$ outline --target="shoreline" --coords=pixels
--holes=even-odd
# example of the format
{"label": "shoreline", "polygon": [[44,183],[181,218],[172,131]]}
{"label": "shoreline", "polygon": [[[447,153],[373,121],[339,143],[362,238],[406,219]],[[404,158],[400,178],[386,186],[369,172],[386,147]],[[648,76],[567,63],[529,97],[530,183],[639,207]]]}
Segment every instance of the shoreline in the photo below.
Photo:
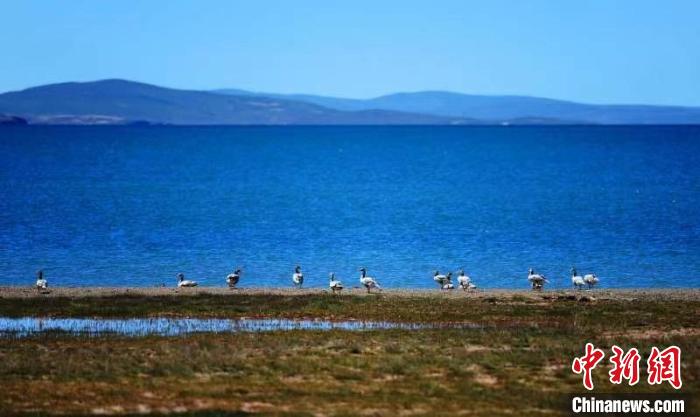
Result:
{"label": "shoreline", "polygon": [[[381,296],[395,298],[431,297],[438,298],[458,298],[479,299],[486,298],[509,299],[516,297],[534,300],[563,296],[587,297],[600,300],[651,299],[680,300],[700,300],[700,288],[616,288],[612,289],[600,288],[591,290],[563,289],[555,289],[539,291],[533,291],[529,289],[481,289],[466,292],[460,289],[444,290],[425,288],[418,289],[402,288],[385,289],[368,294],[364,288],[345,288],[339,296]],[[231,289],[227,287],[201,287],[187,288],[165,287],[50,287],[48,292],[40,293],[32,286],[0,286],[0,298],[10,299],[61,298],[59,297],[79,298],[122,296],[188,296],[209,295],[228,296],[243,295],[266,296],[302,296],[331,295],[330,290],[325,288],[257,287],[246,287]]]}

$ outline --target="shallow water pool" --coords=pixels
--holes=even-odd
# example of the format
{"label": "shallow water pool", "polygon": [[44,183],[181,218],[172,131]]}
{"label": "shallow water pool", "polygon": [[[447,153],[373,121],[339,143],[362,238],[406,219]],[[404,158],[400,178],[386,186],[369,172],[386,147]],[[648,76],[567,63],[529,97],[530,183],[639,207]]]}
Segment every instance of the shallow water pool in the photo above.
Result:
{"label": "shallow water pool", "polygon": [[310,319],[208,319],[184,318],[146,318],[124,319],[76,318],[46,318],[26,317],[16,318],[0,317],[0,337],[23,337],[46,332],[61,332],[76,335],[97,336],[107,334],[113,334],[137,337],[153,335],[166,336],[175,336],[193,333],[227,333],[301,330],[322,331],[336,329],[350,331],[384,330],[393,329],[415,330],[440,327],[474,328],[473,324],[448,324],[402,323],[383,321],[359,321],[353,320],[337,321]]}

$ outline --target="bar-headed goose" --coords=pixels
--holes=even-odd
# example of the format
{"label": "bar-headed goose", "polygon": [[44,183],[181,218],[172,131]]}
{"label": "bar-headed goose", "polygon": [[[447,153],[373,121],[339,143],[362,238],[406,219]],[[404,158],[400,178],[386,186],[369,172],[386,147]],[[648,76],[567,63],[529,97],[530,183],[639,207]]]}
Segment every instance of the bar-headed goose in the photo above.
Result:
{"label": "bar-headed goose", "polygon": [[226,277],[226,281],[230,289],[231,288],[235,288],[239,281],[242,273],[242,269],[238,268],[237,269]]}
{"label": "bar-headed goose", "polygon": [[367,276],[366,273],[366,267],[365,269],[364,267],[359,270],[361,273],[360,279],[360,283],[366,288],[368,293],[370,293],[372,288],[376,288],[381,289],[381,288],[377,281],[372,277]]}
{"label": "bar-headed goose", "polygon": [[528,280],[531,284],[533,290],[541,290],[548,281],[544,275],[539,274],[535,273],[531,267],[528,273]]}
{"label": "bar-headed goose", "polygon": [[584,281],[588,286],[589,289],[591,289],[596,285],[598,284],[599,280],[599,278],[593,273],[589,274],[584,275]]}
{"label": "bar-headed goose", "polygon": [[334,273],[330,273],[329,276],[329,286],[333,294],[337,293],[336,292],[340,293],[343,289],[343,285],[341,281],[336,279]]}
{"label": "bar-headed goose", "polygon": [[37,270],[37,275],[36,288],[38,292],[44,291],[48,289],[48,282],[44,277],[43,270],[39,270],[38,272]]}
{"label": "bar-headed goose", "polygon": [[578,275],[575,267],[571,267],[571,279],[572,283],[575,288],[582,289],[585,284],[584,278],[582,276]]}
{"label": "bar-headed goose", "polygon": [[199,284],[196,281],[192,280],[185,280],[185,277],[183,273],[179,273],[177,277],[178,279],[178,287],[195,287]]}
{"label": "bar-headed goose", "polygon": [[446,275],[446,280],[444,284],[441,286],[442,290],[453,290],[455,287],[453,283],[451,281],[451,272],[448,272]]}
{"label": "bar-headed goose", "polygon": [[433,275],[433,279],[438,285],[438,286],[442,288],[447,282],[447,275],[441,274],[440,274],[438,270],[435,270]]}
{"label": "bar-headed goose", "polygon": [[292,279],[293,283],[297,288],[301,288],[301,285],[302,287],[304,281],[304,277],[302,273],[301,268],[298,264],[295,268],[295,272],[293,274]]}
{"label": "bar-headed goose", "polygon": [[458,283],[461,288],[465,291],[472,290],[477,288],[475,284],[472,283],[470,277],[465,274],[463,270],[459,270],[458,273]]}

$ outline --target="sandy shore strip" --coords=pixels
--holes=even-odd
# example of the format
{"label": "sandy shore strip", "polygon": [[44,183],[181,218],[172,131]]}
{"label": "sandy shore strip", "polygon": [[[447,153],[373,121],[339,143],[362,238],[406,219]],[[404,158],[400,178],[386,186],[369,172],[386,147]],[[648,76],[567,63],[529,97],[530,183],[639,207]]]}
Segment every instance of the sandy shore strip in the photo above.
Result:
{"label": "sandy shore strip", "polygon": [[[367,294],[365,290],[360,288],[346,288],[341,295],[365,296],[408,297],[471,298],[492,298],[508,300],[517,297],[538,300],[543,299],[574,296],[579,297],[591,297],[597,300],[632,300],[637,299],[650,300],[654,299],[700,301],[700,288],[617,289],[571,290],[556,289],[540,291],[504,289],[486,289],[470,292],[459,290],[444,291],[437,289],[385,289]],[[35,288],[26,286],[1,286],[0,291],[0,298],[14,299],[18,298],[61,297],[79,298],[84,297],[102,297],[132,295],[137,296],[185,296],[208,295],[271,295],[296,296],[330,294],[330,290],[323,288],[307,288],[303,289],[271,287],[248,288],[206,287],[184,288],[162,287],[51,287],[47,293],[38,293]]]}

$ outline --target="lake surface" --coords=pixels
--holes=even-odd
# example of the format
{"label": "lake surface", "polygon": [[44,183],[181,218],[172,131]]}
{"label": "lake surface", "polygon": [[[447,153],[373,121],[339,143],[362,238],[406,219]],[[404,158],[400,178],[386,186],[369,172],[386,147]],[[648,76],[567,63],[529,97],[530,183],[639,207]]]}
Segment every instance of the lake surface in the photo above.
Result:
{"label": "lake surface", "polygon": [[16,318],[0,317],[0,337],[25,337],[40,333],[59,332],[75,335],[96,336],[110,334],[136,337],[152,335],[167,336],[176,336],[194,333],[230,333],[284,331],[298,330],[319,331],[335,330],[358,331],[403,329],[401,330],[415,330],[435,328],[468,329],[477,329],[481,326],[468,323],[425,324],[415,323],[404,323],[381,321],[347,321],[271,319],[201,319],[167,318],[109,319],[83,318],[38,318],[28,317]]}
{"label": "lake surface", "polygon": [[36,269],[43,268],[52,286],[174,286],[179,271],[203,285],[224,285],[225,276],[237,265],[245,269],[240,286],[289,286],[295,264],[303,266],[307,286],[326,286],[331,270],[348,286],[359,285],[357,268],[363,266],[386,287],[432,287],[432,271],[465,269],[479,287],[527,288],[527,269],[531,266],[551,279],[553,287],[570,287],[569,268],[574,264],[581,273],[597,272],[601,287],[700,287],[700,127],[578,127],[0,127],[0,285],[33,285]]}

